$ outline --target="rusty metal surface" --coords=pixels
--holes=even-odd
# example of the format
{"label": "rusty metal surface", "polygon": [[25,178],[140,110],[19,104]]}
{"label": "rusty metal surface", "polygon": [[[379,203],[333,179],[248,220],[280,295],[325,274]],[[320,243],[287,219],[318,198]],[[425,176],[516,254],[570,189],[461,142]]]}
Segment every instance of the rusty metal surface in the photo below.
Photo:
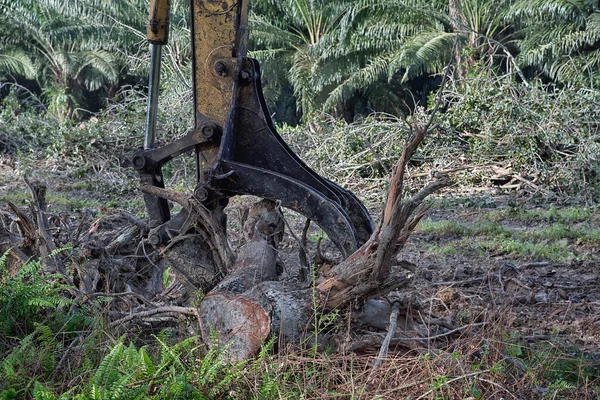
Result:
{"label": "rusty metal surface", "polygon": [[[192,0],[192,26],[194,87],[196,118],[196,127],[200,127],[208,119],[223,128],[232,99],[233,80],[236,59],[239,55],[240,44],[244,43],[245,39],[240,32],[240,23],[243,22],[242,13],[247,13],[247,4],[241,0]],[[219,59],[225,64],[224,70],[217,71],[215,67]]]}
{"label": "rusty metal surface", "polygon": [[168,39],[169,14],[170,10],[170,0],[150,0],[150,9],[147,33],[147,38],[150,43],[158,45],[163,45],[167,43]]}
{"label": "rusty metal surface", "polygon": [[[240,27],[247,16],[247,1],[237,0],[191,0],[192,10],[192,32],[195,127],[199,130],[207,121],[216,124],[220,130],[224,129],[226,119],[230,108],[237,60],[240,46],[245,47],[246,37],[240,33]],[[218,142],[211,151],[205,150],[198,154],[197,163],[198,177],[201,181],[207,179],[207,169],[215,163],[218,153]],[[241,14],[246,14],[245,19]]]}

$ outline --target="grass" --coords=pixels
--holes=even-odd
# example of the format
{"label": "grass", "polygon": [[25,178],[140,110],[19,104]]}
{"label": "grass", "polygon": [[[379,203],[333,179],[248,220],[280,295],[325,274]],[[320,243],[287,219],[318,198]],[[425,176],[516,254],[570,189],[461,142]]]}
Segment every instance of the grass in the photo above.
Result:
{"label": "grass", "polygon": [[23,205],[27,203],[31,197],[30,193],[25,190],[12,190],[12,191],[0,194],[0,202],[5,202],[9,201],[17,205]]}
{"label": "grass", "polygon": [[442,255],[457,254],[465,250],[479,251],[486,253],[507,253],[515,257],[531,259],[545,259],[554,262],[562,263],[579,258],[577,246],[594,246],[600,244],[600,228],[594,226],[592,208],[570,207],[563,209],[551,208],[547,210],[504,209],[478,213],[478,221],[461,221],[460,215],[452,215],[453,219],[433,220],[428,218],[421,220],[416,231],[423,234],[432,234],[445,238],[444,242],[430,245],[428,249],[432,254]]}
{"label": "grass", "polygon": [[[76,210],[86,208],[99,208],[102,204],[98,200],[81,197],[70,196],[69,194],[61,194],[53,191],[47,193],[47,202],[50,206],[68,210]],[[10,201],[18,205],[27,205],[30,201],[31,195],[29,191],[25,190],[15,190],[0,195],[0,202],[5,202]]]}
{"label": "grass", "polygon": [[[143,398],[286,399],[310,398],[377,399],[461,399],[512,398],[516,393],[522,398],[594,399],[599,393],[600,376],[597,363],[564,347],[546,341],[531,345],[520,341],[516,335],[507,335],[496,325],[489,323],[490,327],[478,332],[470,332],[453,341],[451,347],[389,355],[382,366],[373,374],[373,355],[315,353],[311,350],[286,349],[274,354],[271,340],[255,359],[231,365],[223,361],[222,354],[198,344],[198,338],[191,337],[181,341],[162,333],[142,347],[108,337],[95,339],[89,343],[85,338],[76,357],[84,357],[86,364],[65,371],[69,376],[61,375],[57,380],[50,374],[26,377],[27,369],[21,371],[18,387],[7,381],[0,383],[0,398],[9,398],[9,394],[54,399],[66,392],[78,398],[110,398],[110,393],[119,390],[121,399],[143,394]],[[46,348],[55,340],[45,327],[46,339],[27,343],[27,351],[32,354],[37,346]],[[11,354],[24,352],[17,346],[3,363],[6,369],[17,360]],[[60,351],[68,351],[64,344]],[[103,358],[96,355],[100,349]],[[79,374],[72,380],[71,374]],[[36,367],[30,366],[32,373]]]}
{"label": "grass", "polygon": [[459,253],[460,249],[460,245],[458,244],[449,244],[441,245],[437,244],[433,244],[427,247],[427,251],[433,254],[438,255],[454,255]]}
{"label": "grass", "polygon": [[479,221],[475,223],[461,223],[454,220],[448,220],[434,221],[430,219],[423,219],[418,226],[418,231],[425,233],[435,233],[445,235],[478,236],[488,236],[493,235],[498,236],[510,234],[510,230],[497,223],[485,221]]}
{"label": "grass", "polygon": [[557,208],[552,206],[548,209],[525,209],[521,207],[510,207],[510,203],[508,208],[490,211],[484,214],[483,218],[492,221],[501,221],[509,219],[517,219],[523,221],[554,223],[568,223],[583,222],[593,217],[595,210],[591,208],[587,207],[572,206],[563,208]]}
{"label": "grass", "polygon": [[86,208],[97,208],[102,205],[100,201],[93,199],[86,199],[88,198],[70,196],[67,194],[59,194],[50,192],[47,197],[48,204],[62,208],[73,210],[81,209]]}
{"label": "grass", "polygon": [[[85,209],[98,209],[104,207],[109,208],[122,209],[139,216],[144,216],[145,212],[145,205],[143,199],[139,197],[125,199],[118,197],[114,197],[109,200],[104,202],[94,198],[87,198],[84,194],[78,195],[74,195],[68,192],[57,192],[50,189],[47,194],[47,202],[50,208],[54,211],[60,210],[75,211]],[[18,189],[0,194],[0,203],[5,203],[9,201],[17,205],[22,206],[29,204],[31,200],[31,195],[29,191],[25,189]],[[178,212],[179,208],[177,206],[172,213]],[[81,185],[80,189],[86,189],[85,185]]]}
{"label": "grass", "polygon": [[588,244],[600,244],[600,228],[593,228],[581,226],[571,226],[560,223],[556,223],[549,226],[522,233],[523,236],[531,239],[548,240],[576,240]]}
{"label": "grass", "polygon": [[567,244],[562,241],[555,243],[544,243],[518,240],[510,239],[501,241],[489,240],[477,241],[471,245],[473,249],[483,251],[487,253],[507,253],[518,258],[537,259],[543,259],[558,263],[565,263],[576,258],[575,254],[571,252]]}

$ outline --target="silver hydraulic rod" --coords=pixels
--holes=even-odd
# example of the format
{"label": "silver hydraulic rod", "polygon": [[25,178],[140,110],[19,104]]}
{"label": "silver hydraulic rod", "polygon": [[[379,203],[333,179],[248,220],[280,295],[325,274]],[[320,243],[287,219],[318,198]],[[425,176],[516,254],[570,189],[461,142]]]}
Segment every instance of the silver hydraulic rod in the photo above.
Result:
{"label": "silver hydraulic rod", "polygon": [[162,45],[156,44],[151,44],[150,47],[151,58],[147,105],[146,122],[146,129],[144,141],[144,149],[151,149],[155,147],[156,125],[158,106],[158,99],[160,80],[161,59],[162,53]]}

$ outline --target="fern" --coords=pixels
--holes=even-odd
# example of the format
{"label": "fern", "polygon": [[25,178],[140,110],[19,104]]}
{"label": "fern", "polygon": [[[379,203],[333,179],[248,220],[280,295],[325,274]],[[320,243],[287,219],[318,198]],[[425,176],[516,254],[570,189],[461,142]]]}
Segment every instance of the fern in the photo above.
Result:
{"label": "fern", "polygon": [[93,388],[100,388],[109,386],[118,379],[117,366],[121,360],[124,346],[122,342],[118,342],[111,350],[107,356],[103,359],[95,373],[93,380]]}
{"label": "fern", "polygon": [[5,268],[6,270],[6,262],[10,253],[11,249],[7,249],[0,257],[0,282],[4,283],[3,282],[3,277],[4,277],[6,273]]}
{"label": "fern", "polygon": [[21,339],[18,344],[8,353],[0,364],[0,382],[4,381],[11,384],[14,388],[21,388],[25,386],[32,377],[37,379],[48,378],[55,371],[62,347],[61,343],[57,341],[55,335],[48,326],[40,324],[36,324],[35,331]]}
{"label": "fern", "polygon": [[[63,295],[70,286],[62,282],[62,276],[58,274],[43,274],[42,261],[33,259],[25,263],[14,277],[10,277],[5,271],[5,265],[8,253],[6,251],[0,258],[0,304],[0,333],[9,334],[17,323],[24,324],[23,328],[27,329],[35,317],[54,311],[58,308],[69,306],[73,301]],[[55,256],[64,249],[54,250],[51,256]]]}
{"label": "fern", "polygon": [[34,383],[33,398],[35,400],[56,400],[56,396],[47,388],[37,381]]}
{"label": "fern", "polygon": [[[90,358],[85,356],[79,371],[92,370],[90,374],[86,373],[77,375],[82,379],[81,384],[62,394],[54,393],[46,381],[54,371],[63,347],[56,339],[56,335],[48,326],[39,324],[34,332],[21,339],[20,344],[1,362],[0,382],[5,382],[15,388],[14,392],[16,396],[27,396],[34,399],[71,399],[92,400],[164,398],[173,399],[209,399],[226,397],[229,390],[241,378],[247,362],[242,362],[232,365],[227,361],[226,349],[215,346],[204,354],[195,336],[174,344],[167,343],[163,336],[157,339],[154,347],[146,346],[138,348],[133,344],[125,345],[122,338],[113,345],[101,360],[95,364]],[[26,394],[15,389],[27,387],[27,382],[36,382]],[[81,347],[87,352],[96,346],[92,336],[91,344],[85,344]],[[265,348],[261,353],[260,364],[269,351]],[[39,370],[33,371],[31,365],[39,365]]]}
{"label": "fern", "polygon": [[139,362],[140,364],[139,379],[146,379],[155,376],[156,369],[152,361],[146,351],[144,347],[142,347],[139,352]]}

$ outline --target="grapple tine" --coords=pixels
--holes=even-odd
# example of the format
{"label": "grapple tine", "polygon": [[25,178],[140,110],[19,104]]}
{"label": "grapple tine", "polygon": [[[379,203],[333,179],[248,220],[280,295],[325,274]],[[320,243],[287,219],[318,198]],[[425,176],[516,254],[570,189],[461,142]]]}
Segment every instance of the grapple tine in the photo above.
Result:
{"label": "grapple tine", "polygon": [[[232,105],[221,140],[218,161],[214,169],[213,178],[207,185],[216,190],[231,194],[249,194],[281,201],[283,205],[301,213],[317,223],[344,254],[348,255],[368,239],[373,230],[373,224],[367,211],[354,195],[320,176],[308,167],[289,147],[277,132],[271,119],[263,95],[258,61],[248,58],[242,58],[238,72],[238,78],[234,84]],[[227,179],[214,178],[226,175]]]}

